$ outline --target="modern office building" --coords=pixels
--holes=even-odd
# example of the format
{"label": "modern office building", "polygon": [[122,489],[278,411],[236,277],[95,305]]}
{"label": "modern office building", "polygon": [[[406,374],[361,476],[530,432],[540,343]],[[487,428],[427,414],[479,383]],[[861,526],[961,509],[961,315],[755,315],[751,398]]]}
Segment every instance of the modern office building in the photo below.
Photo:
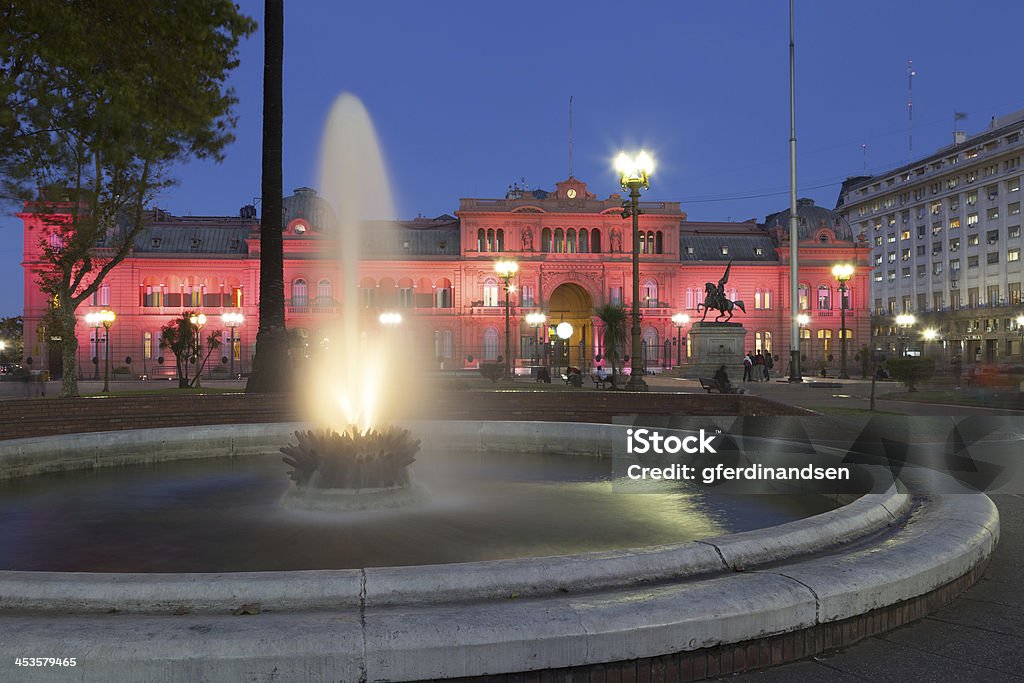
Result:
{"label": "modern office building", "polygon": [[[583,181],[570,177],[550,191],[514,188],[498,199],[462,199],[455,215],[364,225],[355,304],[364,312],[366,329],[373,330],[382,311],[401,312],[403,343],[427,365],[460,370],[505,354],[505,291],[494,263],[506,258],[519,264],[509,308],[514,365],[522,369],[544,359],[589,368],[603,351],[602,326],[593,309],[605,303],[631,304],[632,252],[631,222],[622,216],[622,195],[598,198]],[[110,307],[118,316],[110,331],[110,357],[121,375],[170,375],[174,359],[159,345],[161,327],[187,310],[207,314],[207,330],[224,330],[224,373],[231,352],[236,373],[249,371],[258,327],[259,231],[255,208],[246,205],[237,217],[180,217],[153,210],[129,257],[112,271],[91,302],[80,308],[78,371],[86,378],[101,375],[108,342],[104,328],[84,322],[87,313]],[[786,360],[790,346],[788,211],[768,217],[766,223],[690,222],[678,202],[641,202],[640,238],[642,329],[646,369],[658,371],[686,361],[689,324],[676,325],[671,316],[683,312],[697,322],[706,282],[717,282],[731,262],[727,294],[747,306],[736,318],[748,330],[747,347],[769,350]],[[810,316],[801,345],[812,369],[839,366],[840,315],[838,289],[830,269],[839,262],[857,267],[847,298],[847,336],[852,349],[869,341],[868,244],[856,240],[849,224],[831,211],[800,200],[800,305]],[[311,188],[300,188],[284,200],[284,229],[286,321],[298,338],[293,354],[299,362],[330,342],[328,331],[344,305],[332,208]],[[24,259],[26,355],[37,359],[34,367],[60,372],[60,341],[44,329],[48,298],[38,288],[36,273],[45,266],[40,247],[51,238],[51,223],[26,210]],[[233,331],[222,323],[221,314],[240,311],[246,320]],[[563,321],[572,324],[572,335],[562,342],[549,330]],[[526,316],[539,311],[547,315],[546,325],[531,327]]]}
{"label": "modern office building", "polygon": [[[907,346],[912,353],[941,354],[943,363],[951,363],[955,355],[965,362],[1024,362],[1024,331],[1016,320],[1023,312],[1021,294],[1024,271],[1021,266],[1021,162],[1024,151],[1024,110],[991,121],[986,130],[973,136],[955,132],[953,144],[915,162],[875,176],[849,178],[843,186],[836,209],[871,246],[871,304],[876,347],[893,353]],[[916,320],[913,328],[899,327],[894,320],[900,313],[912,313]]]}

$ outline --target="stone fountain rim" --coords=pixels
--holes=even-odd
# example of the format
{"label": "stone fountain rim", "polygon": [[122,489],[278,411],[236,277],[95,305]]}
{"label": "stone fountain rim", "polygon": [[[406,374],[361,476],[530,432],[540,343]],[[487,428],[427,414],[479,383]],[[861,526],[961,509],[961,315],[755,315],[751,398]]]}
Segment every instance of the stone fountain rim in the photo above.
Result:
{"label": "stone fountain rim", "polygon": [[[569,555],[406,567],[379,567],[362,569],[170,574],[0,571],[0,608],[38,610],[159,612],[184,606],[194,612],[219,612],[251,600],[274,610],[308,610],[325,604],[375,606],[444,604],[470,600],[493,600],[624,588],[655,582],[749,570],[768,563],[787,560],[870,535],[888,526],[911,507],[911,497],[892,486],[883,493],[869,494],[827,513],[768,528],[678,544]],[[211,457],[244,456],[267,452],[266,439],[290,435],[302,422],[206,426],[185,430],[169,428],[101,432],[0,442],[0,479],[48,472]],[[552,443],[573,444],[577,451],[589,443],[594,455],[610,455],[609,438],[626,426],[587,423],[426,421],[401,423],[418,428],[442,426],[448,439],[461,439],[460,445],[498,448],[510,446],[550,449]]]}

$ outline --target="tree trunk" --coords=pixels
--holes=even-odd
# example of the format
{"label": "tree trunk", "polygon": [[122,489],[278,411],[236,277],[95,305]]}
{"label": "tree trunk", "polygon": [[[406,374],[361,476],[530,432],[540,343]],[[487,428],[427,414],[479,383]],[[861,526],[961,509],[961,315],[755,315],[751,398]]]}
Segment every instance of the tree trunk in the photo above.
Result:
{"label": "tree trunk", "polygon": [[62,352],[63,368],[62,384],[59,397],[79,397],[76,362],[77,358],[78,342],[75,327],[75,310],[64,304],[58,309],[56,317],[61,327],[60,333],[63,341],[63,348]]}
{"label": "tree trunk", "polygon": [[262,198],[262,212],[260,228],[260,251],[259,326],[256,343],[256,352],[246,391],[252,393],[280,392],[289,390],[288,338],[285,326],[282,217],[282,131],[283,121],[282,88],[284,23],[283,0],[265,0],[265,18],[264,22],[265,54],[263,101]]}

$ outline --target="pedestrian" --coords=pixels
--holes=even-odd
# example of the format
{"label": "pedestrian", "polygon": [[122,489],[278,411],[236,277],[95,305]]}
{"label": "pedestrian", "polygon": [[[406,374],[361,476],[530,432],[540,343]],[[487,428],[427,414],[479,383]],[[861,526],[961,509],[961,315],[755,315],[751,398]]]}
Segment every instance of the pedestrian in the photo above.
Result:
{"label": "pedestrian", "polygon": [[766,381],[770,381],[771,375],[771,371],[774,366],[774,361],[772,353],[767,353],[765,359],[765,377]]}
{"label": "pedestrian", "polygon": [[751,372],[753,364],[752,351],[750,351],[744,358],[743,362],[744,370],[742,379],[743,383],[751,380]]}
{"label": "pedestrian", "polygon": [[762,382],[760,381],[765,381],[765,356],[759,348],[753,360],[754,368],[754,375],[755,381]]}

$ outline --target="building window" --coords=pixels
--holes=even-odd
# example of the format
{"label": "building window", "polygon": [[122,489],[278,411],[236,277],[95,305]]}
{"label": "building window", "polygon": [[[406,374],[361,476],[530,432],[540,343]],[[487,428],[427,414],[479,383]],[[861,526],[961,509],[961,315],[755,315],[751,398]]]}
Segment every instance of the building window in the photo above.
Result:
{"label": "building window", "polygon": [[452,332],[449,330],[435,330],[434,335],[435,357],[441,361],[447,360],[452,358]]}
{"label": "building window", "polygon": [[291,305],[294,307],[303,307],[308,305],[308,285],[305,279],[297,279],[292,283],[291,294]]}
{"label": "building window", "polygon": [[552,253],[552,232],[550,228],[544,228],[542,231],[542,252],[547,253]]}
{"label": "building window", "polygon": [[579,230],[578,245],[578,253],[589,253],[590,249],[589,237],[588,230],[584,228]]}
{"label": "building window", "polygon": [[808,285],[801,283],[798,288],[799,306],[799,310],[805,311],[809,309],[809,289]]}
{"label": "building window", "polygon": [[435,307],[440,308],[453,308],[453,290],[451,282],[447,278],[443,278],[438,284],[434,285],[434,291]]}
{"label": "building window", "polygon": [[561,228],[555,228],[554,234],[553,253],[565,253],[565,241],[564,230]]}
{"label": "building window", "polygon": [[987,244],[991,245],[997,243],[999,239],[998,229],[987,231],[986,236]]}
{"label": "building window", "polygon": [[609,287],[609,303],[613,305],[623,305],[623,292],[622,287]]}
{"label": "building window", "polygon": [[979,264],[979,258],[977,255],[968,256],[967,265],[968,263],[968,269],[977,268]]}
{"label": "building window", "polygon": [[414,308],[415,304],[415,295],[413,287],[401,287],[399,290],[399,306],[402,308]]}
{"label": "building window", "polygon": [[943,262],[939,261],[933,263],[933,275],[940,275],[943,270]]}
{"label": "building window", "polygon": [[1014,306],[1018,306],[1022,303],[1021,286],[1020,281],[1015,283],[1008,283],[1008,303]]}
{"label": "building window", "polygon": [[[911,269],[908,267],[904,267],[906,268],[902,268],[902,272],[901,274],[903,278],[910,278],[911,276]],[[919,271],[924,267],[923,266],[919,266]],[[921,273],[919,272],[919,276]]]}
{"label": "building window", "polygon": [[949,251],[954,252],[958,251],[960,247],[960,238],[955,238],[950,240],[949,241]]}
{"label": "building window", "polygon": [[145,359],[153,358],[153,338],[152,333],[147,331],[143,333],[143,353]]}
{"label": "building window", "polygon": [[[918,264],[916,267],[917,277],[921,278],[926,275],[926,264]],[[909,272],[909,268],[905,269],[904,277],[909,277],[910,273]]]}
{"label": "building window", "polygon": [[968,235],[968,240],[967,242],[968,246],[977,246],[979,243],[979,238],[978,234]]}
{"label": "building window", "polygon": [[1009,226],[1008,231],[1008,238],[1019,238],[1021,235],[1021,225],[1015,225],[1013,226]]}
{"label": "building window", "polygon": [[499,338],[498,331],[493,328],[489,328],[484,331],[483,340],[483,356],[485,360],[496,360],[498,355],[498,343]]}
{"label": "building window", "polygon": [[333,297],[332,284],[330,280],[322,279],[317,283],[317,293],[316,304],[319,306],[326,306],[331,305]]}
{"label": "building window", "polygon": [[571,228],[567,230],[566,237],[566,253],[575,253],[577,245],[577,234],[575,228]]}
{"label": "building window", "polygon": [[755,247],[754,252],[755,256],[762,256],[763,254],[763,248],[761,247]]}
{"label": "building window", "polygon": [[991,252],[987,254],[987,264],[999,264],[999,252]]}
{"label": "building window", "polygon": [[951,272],[955,274],[960,268],[960,259],[951,259],[949,262],[949,268]]}
{"label": "building window", "polygon": [[827,285],[823,285],[818,286],[817,295],[817,306],[818,310],[831,310],[832,306],[831,299],[831,288]]}
{"label": "building window", "polygon": [[591,245],[590,252],[593,253],[601,253],[602,249],[601,244],[601,234],[599,229],[591,229],[590,241]]}
{"label": "building window", "polygon": [[999,218],[999,212],[998,207],[994,207],[988,209],[986,213],[986,220],[995,220]]}
{"label": "building window", "polygon": [[729,254],[729,247],[724,245],[720,247],[721,254],[724,256]]}
{"label": "building window", "polygon": [[525,285],[521,287],[520,294],[520,305],[526,307],[533,307],[535,304],[535,300],[534,287],[531,285]]}
{"label": "building window", "polygon": [[496,307],[500,305],[499,288],[497,280],[493,278],[487,278],[483,284],[483,306],[488,307]]}
{"label": "building window", "polygon": [[642,284],[641,291],[641,306],[647,308],[654,308],[658,307],[658,288],[657,283],[653,280],[647,280]]}
{"label": "building window", "polygon": [[987,302],[989,306],[997,306],[1001,303],[1000,298],[999,287],[997,284],[992,286],[988,286],[986,291],[987,297]]}
{"label": "building window", "polygon": [[1020,260],[1020,248],[1014,248],[1008,250],[1007,255],[1007,262],[1016,262]]}
{"label": "building window", "polygon": [[1007,205],[1007,216],[1015,216],[1020,214],[1020,202],[1016,202]]}

